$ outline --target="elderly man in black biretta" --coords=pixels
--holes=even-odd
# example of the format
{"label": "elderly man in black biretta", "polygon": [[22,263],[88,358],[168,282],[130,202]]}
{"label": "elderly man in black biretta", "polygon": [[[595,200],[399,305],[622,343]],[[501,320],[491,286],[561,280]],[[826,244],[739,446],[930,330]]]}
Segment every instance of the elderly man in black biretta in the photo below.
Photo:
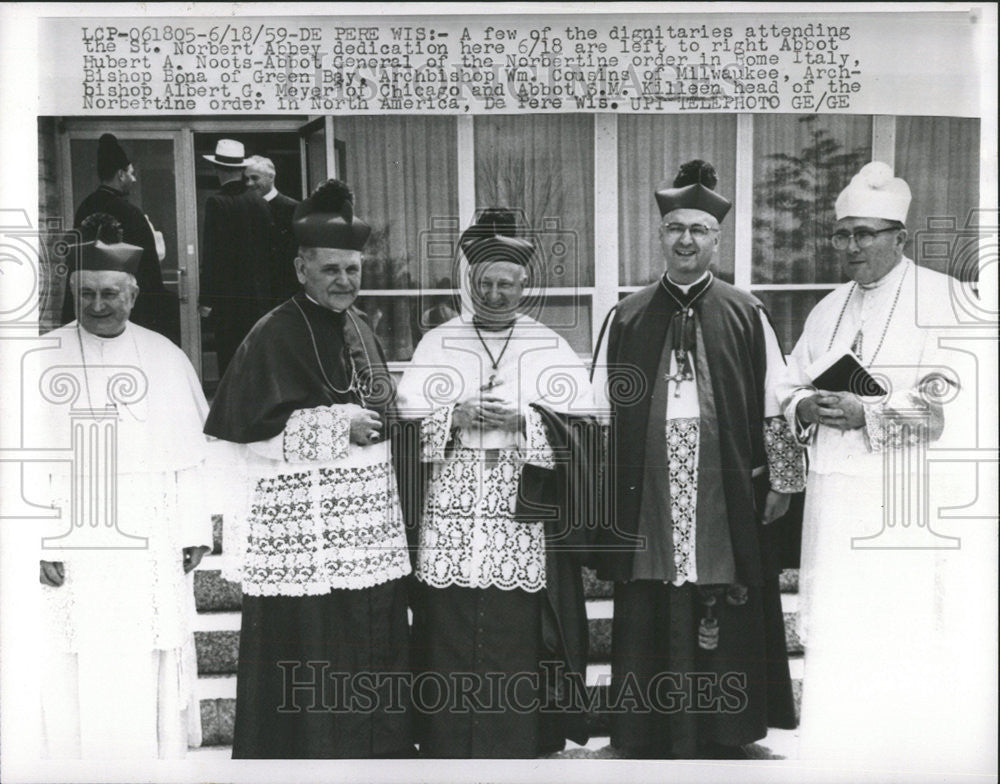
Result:
{"label": "elderly man in black biretta", "polygon": [[[202,429],[208,405],[188,356],[162,335],[130,322],[139,289],[136,280],[145,249],[117,241],[120,229],[114,217],[93,215],[83,222],[82,231],[97,237],[72,248],[69,287],[75,299],[76,320],[47,334],[52,346],[36,354],[24,368],[25,379],[39,378],[35,394],[25,401],[25,426],[33,443],[75,454],[73,462],[44,467],[49,477],[36,486],[63,510],[57,532],[44,539],[40,567],[42,739],[44,756],[108,760],[177,758],[201,742],[193,629],[195,613],[191,572],[212,545],[212,527],[201,471],[208,449]],[[71,415],[65,399],[50,399],[56,380],[74,379],[77,394]],[[104,500],[115,515],[112,526],[95,516],[105,514]],[[48,386],[38,372],[59,371]],[[32,428],[42,429],[46,435],[35,437]]]}
{"label": "elderly man in black biretta", "polygon": [[[241,584],[243,597],[233,758],[363,758],[413,755],[406,677],[409,670],[407,604],[404,577],[412,571],[385,426],[394,411],[395,388],[381,347],[362,312],[353,306],[361,285],[364,248],[372,229],[354,214],[352,191],[341,181],[329,180],[298,206],[292,223],[299,249],[294,263],[301,290],[259,320],[238,348],[220,384],[204,432],[241,446],[249,470],[224,524],[228,562],[223,575]],[[296,687],[305,679],[316,683],[315,691]]]}
{"label": "elderly man in black biretta", "polygon": [[584,744],[588,736],[582,712],[572,709],[572,699],[555,706],[546,700],[554,693],[567,694],[560,676],[545,677],[540,661],[559,661],[561,676],[582,678],[586,660],[586,627],[579,564],[571,553],[550,549],[550,526],[560,521],[518,515],[518,504],[528,486],[527,475],[556,483],[555,451],[564,443],[552,434],[573,415],[592,410],[592,393],[583,364],[563,337],[519,311],[529,266],[537,262],[534,244],[511,208],[482,209],[458,242],[468,262],[468,281],[474,313],[454,317],[424,334],[399,385],[400,414],[420,423],[420,462],[431,473],[420,523],[415,568],[418,586],[414,612],[414,655],[416,671],[446,679],[449,699],[466,695],[465,702],[434,705],[429,691],[414,692],[421,755],[429,757],[531,758],[563,748],[567,737]]}

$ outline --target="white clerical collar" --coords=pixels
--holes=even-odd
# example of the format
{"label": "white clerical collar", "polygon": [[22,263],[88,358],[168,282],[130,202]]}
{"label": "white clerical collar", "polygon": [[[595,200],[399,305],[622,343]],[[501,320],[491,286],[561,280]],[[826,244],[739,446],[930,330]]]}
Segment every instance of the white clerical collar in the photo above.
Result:
{"label": "white clerical collar", "polygon": [[267,194],[263,195],[263,199],[269,202],[275,198],[278,194],[277,189],[273,186]]}
{"label": "white clerical collar", "polygon": [[95,334],[90,332],[82,326],[78,320],[75,324],[78,332],[84,340],[90,341],[100,345],[108,345],[125,337],[129,330],[130,322],[126,321],[124,329],[119,334],[112,336],[104,336]]}
{"label": "white clerical collar", "polygon": [[666,275],[668,281],[674,286],[682,291],[686,296],[692,288],[700,283],[707,278],[710,273],[707,269],[698,279],[688,284],[681,284],[676,282],[670,278],[669,273]]}
{"label": "white clerical collar", "polygon": [[904,273],[908,260],[904,255],[894,267],[881,278],[868,284],[857,284],[864,291],[869,291],[881,288],[888,284],[896,282],[901,278]]}

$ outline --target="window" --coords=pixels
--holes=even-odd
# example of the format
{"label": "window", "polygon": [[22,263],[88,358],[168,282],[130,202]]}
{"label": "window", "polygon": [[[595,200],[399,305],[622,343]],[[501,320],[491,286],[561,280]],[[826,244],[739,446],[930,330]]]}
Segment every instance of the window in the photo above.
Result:
{"label": "window", "polygon": [[502,206],[521,209],[536,238],[536,264],[530,284],[534,295],[526,298],[524,311],[560,333],[580,354],[590,354],[591,346],[594,275],[594,117],[587,115],[513,115],[474,118],[475,193],[477,207]]}
{"label": "window", "polygon": [[[354,191],[356,213],[372,227],[372,234],[366,247],[362,284],[366,293],[357,303],[367,314],[390,360],[407,361],[429,322],[421,316],[440,299],[447,301],[454,284],[449,263],[438,264],[421,252],[422,235],[436,219],[458,216],[458,180],[456,154],[457,139],[455,118],[415,116],[360,116],[335,118],[336,138],[344,140],[347,180]],[[439,311],[447,316],[447,306]]]}
{"label": "window", "polygon": [[907,220],[910,235],[904,251],[917,262],[965,281],[978,281],[979,253],[974,247],[942,257],[932,253],[923,254],[918,234],[929,230],[939,235],[950,226],[956,230],[976,224],[972,216],[979,205],[979,170],[980,124],[978,119],[939,117],[899,117],[896,121],[895,150],[895,171],[910,184],[913,197]]}
{"label": "window", "polygon": [[[618,118],[618,151],[619,281],[621,289],[632,290],[656,281],[665,270],[658,238],[659,214],[654,194],[661,184],[671,184],[680,164],[695,158],[707,160],[715,166],[719,178],[718,191],[729,198],[733,198],[736,176],[736,116],[716,115],[623,115]],[[733,283],[735,235],[734,223],[731,213],[722,226],[717,273],[723,280]]]}
{"label": "window", "polygon": [[[906,253],[918,263],[975,283],[981,256],[972,230],[960,248],[920,247],[921,232],[954,233],[975,225],[980,193],[980,119],[911,116],[691,114],[562,114],[440,117],[414,116],[340,116],[332,118],[339,161],[356,195],[356,210],[374,229],[366,252],[361,307],[368,313],[395,369],[400,371],[424,332],[458,313],[455,243],[437,243],[438,231],[455,239],[468,224],[476,207],[503,205],[521,209],[539,236],[541,261],[525,304],[526,312],[559,331],[585,359],[606,313],[621,296],[657,280],[663,267],[656,231],[659,217],[653,193],[685,160],[700,157],[713,162],[719,174],[719,190],[735,202],[722,227],[716,274],[756,294],[768,307],[785,350],[791,350],[812,307],[844,278],[828,241],[836,196],[863,164],[873,159],[888,162],[909,184],[913,193]],[[167,141],[180,133],[167,123],[155,139],[140,129],[121,137],[144,162],[134,198],[167,237],[167,272],[182,236],[174,221],[181,200],[145,198],[163,190],[175,175],[177,156]],[[94,186],[91,149],[99,127],[84,124],[59,150],[73,187],[62,195],[67,213]]]}
{"label": "window", "polygon": [[854,174],[872,158],[873,121],[870,117],[808,114],[800,115],[757,115],[753,117],[753,189],[751,289],[767,306],[783,349],[790,352],[811,309],[831,288],[845,280],[828,237],[834,222],[834,202]]}

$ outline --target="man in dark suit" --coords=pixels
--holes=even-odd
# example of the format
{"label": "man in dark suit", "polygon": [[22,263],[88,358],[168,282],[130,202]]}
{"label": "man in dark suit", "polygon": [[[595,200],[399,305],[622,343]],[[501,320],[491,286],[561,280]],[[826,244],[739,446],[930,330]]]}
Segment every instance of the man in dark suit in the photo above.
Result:
{"label": "man in dark suit", "polygon": [[[179,344],[179,319],[176,297],[168,292],[164,287],[152,226],[140,208],[129,201],[127,197],[137,179],[134,166],[114,135],[107,133],[99,138],[97,152],[97,171],[101,185],[82,201],[75,213],[74,228],[79,229],[86,219],[97,212],[112,216],[121,224],[122,234],[121,241],[143,248],[136,275],[140,293],[130,316],[130,321],[158,332]],[[75,318],[73,301],[67,290],[62,313],[62,323],[67,323]]]}
{"label": "man in dark suit", "polygon": [[220,377],[240,343],[259,318],[272,309],[272,273],[273,223],[267,204],[254,189],[248,187],[243,178],[246,162],[243,143],[223,138],[217,143],[215,154],[202,156],[213,164],[221,186],[218,192],[209,196],[205,205],[203,244],[203,285],[200,297],[201,312],[213,319]]}
{"label": "man in dark suit", "polygon": [[272,292],[276,306],[298,291],[299,286],[294,267],[294,260],[297,254],[297,246],[292,229],[292,220],[298,201],[278,191],[274,184],[276,172],[273,162],[266,157],[254,155],[247,159],[246,178],[249,187],[255,189],[268,204],[275,229],[274,238]]}

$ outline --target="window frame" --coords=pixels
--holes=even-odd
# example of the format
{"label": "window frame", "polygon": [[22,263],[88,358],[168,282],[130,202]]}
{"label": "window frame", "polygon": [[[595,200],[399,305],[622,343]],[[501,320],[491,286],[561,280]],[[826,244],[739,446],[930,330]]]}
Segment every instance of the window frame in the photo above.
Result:
{"label": "window frame", "polygon": [[[731,215],[736,224],[736,236],[752,237],[753,199],[754,114],[738,114],[737,119],[736,142],[736,181],[734,185],[734,205]],[[799,291],[830,292],[841,283],[799,283],[777,284],[752,282],[752,243],[738,243],[733,250],[734,256],[734,285],[751,293]],[[894,168],[895,156],[896,116],[875,114],[872,118],[872,160],[880,160]],[[612,289],[615,299],[606,306],[612,307],[621,295],[641,290],[643,286],[616,286]],[[616,265],[612,272],[616,285],[618,280],[618,269]],[[617,183],[617,158],[615,158],[614,178]],[[616,237],[618,229],[617,213],[614,218]]]}
{"label": "window frame", "polygon": [[[619,264],[619,218],[617,210],[601,209],[605,204],[618,204],[618,114],[596,113],[590,116],[594,126],[594,213],[590,218],[594,233],[594,285],[569,288],[546,288],[526,290],[526,294],[576,295],[591,300],[591,341],[599,335],[604,318],[624,294],[639,290],[644,287],[620,285]],[[752,236],[753,198],[754,114],[738,114],[736,134],[736,176],[732,216],[737,236]],[[457,156],[459,220],[461,225],[469,225],[475,214],[475,157],[473,116],[457,116]],[[813,291],[826,293],[836,288],[840,283],[799,283],[777,284],[752,282],[752,243],[736,243],[734,250],[734,285],[751,292]],[[872,160],[879,160],[895,167],[896,119],[895,115],[872,115]],[[361,294],[382,297],[413,296],[414,290],[363,289]],[[405,361],[390,361],[391,370],[402,371],[410,364]],[[467,291],[461,290],[463,307],[470,307]],[[454,293],[447,289],[434,289],[426,294]],[[585,361],[592,361],[592,352],[578,354]],[[463,258],[459,272],[464,280],[466,264]]]}

